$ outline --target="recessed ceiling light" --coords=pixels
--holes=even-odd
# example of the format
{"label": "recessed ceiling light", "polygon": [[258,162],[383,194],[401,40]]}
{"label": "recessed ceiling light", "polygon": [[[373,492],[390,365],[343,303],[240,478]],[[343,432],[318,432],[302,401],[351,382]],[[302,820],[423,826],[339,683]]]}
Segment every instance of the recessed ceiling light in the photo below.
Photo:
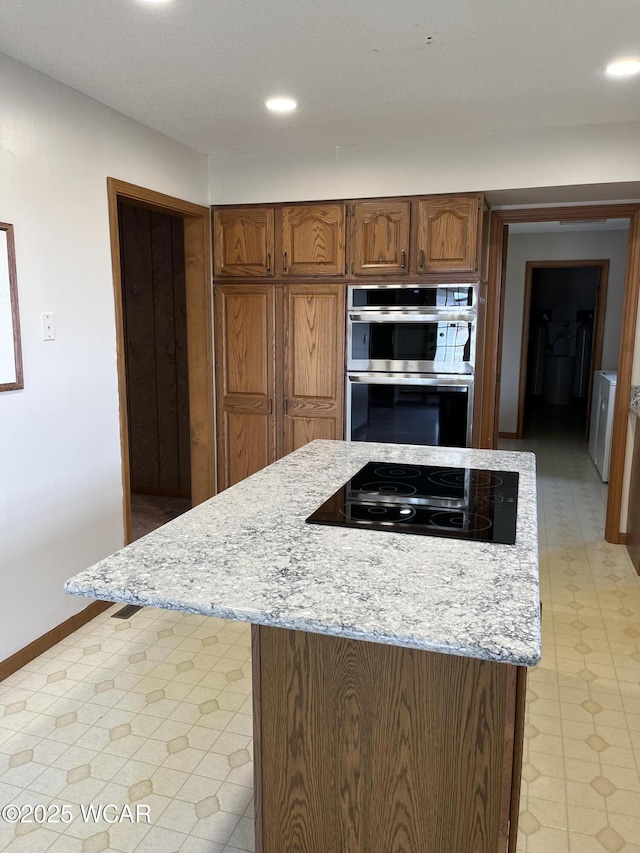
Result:
{"label": "recessed ceiling light", "polygon": [[640,73],[640,59],[635,58],[633,59],[625,59],[612,62],[605,68],[608,75],[618,77],[629,76]]}
{"label": "recessed ceiling light", "polygon": [[145,2],[155,4],[160,4],[170,2],[172,2],[172,0],[143,0],[143,2]]}
{"label": "recessed ceiling light", "polygon": [[270,110],[276,112],[289,112],[295,110],[298,106],[296,101],[288,97],[277,97],[269,99],[265,102],[265,106]]}

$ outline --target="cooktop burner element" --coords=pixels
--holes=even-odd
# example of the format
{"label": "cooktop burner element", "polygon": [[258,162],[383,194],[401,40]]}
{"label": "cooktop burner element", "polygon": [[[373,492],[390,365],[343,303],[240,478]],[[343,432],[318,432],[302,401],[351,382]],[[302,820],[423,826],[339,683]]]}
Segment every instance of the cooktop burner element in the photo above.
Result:
{"label": "cooktop burner element", "polygon": [[[400,479],[404,480],[419,477],[422,473],[420,469],[415,467],[404,467],[396,466],[380,465],[375,468],[375,473],[380,477],[386,477],[394,479]],[[367,468],[376,463],[369,463]]]}
{"label": "cooktop burner element", "polygon": [[516,536],[518,474],[514,472],[499,472],[476,469],[414,465],[409,466],[370,461],[327,501],[305,520],[309,523],[365,528],[417,534],[479,540],[493,543],[514,544]]}
{"label": "cooktop burner element", "polygon": [[[437,486],[446,485],[454,486],[464,484],[465,477],[468,469],[439,469],[428,475],[429,482]],[[494,472],[474,469],[476,489],[485,488],[490,488],[501,485],[504,481]]]}
{"label": "cooktop burner element", "polygon": [[375,494],[401,496],[410,496],[416,494],[417,488],[404,482],[378,481],[379,482],[368,483],[361,486],[360,490],[369,494]]}

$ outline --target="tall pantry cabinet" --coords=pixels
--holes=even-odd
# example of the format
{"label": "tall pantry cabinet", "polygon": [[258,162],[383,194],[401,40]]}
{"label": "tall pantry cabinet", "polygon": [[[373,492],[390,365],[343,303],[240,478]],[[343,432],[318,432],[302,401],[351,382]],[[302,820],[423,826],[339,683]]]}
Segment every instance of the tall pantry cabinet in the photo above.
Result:
{"label": "tall pantry cabinet", "polygon": [[310,283],[285,285],[219,284],[215,286],[218,471],[218,489],[224,489],[264,467],[278,458],[317,438],[339,439],[343,437],[344,327],[344,286]]}

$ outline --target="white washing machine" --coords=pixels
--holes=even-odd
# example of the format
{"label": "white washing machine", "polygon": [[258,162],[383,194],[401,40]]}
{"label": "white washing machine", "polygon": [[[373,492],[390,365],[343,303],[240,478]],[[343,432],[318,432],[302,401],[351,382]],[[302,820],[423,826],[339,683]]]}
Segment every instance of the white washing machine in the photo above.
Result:
{"label": "white washing machine", "polygon": [[608,482],[614,410],[617,379],[617,371],[595,371],[592,401],[591,419],[588,450],[591,457],[604,482]]}

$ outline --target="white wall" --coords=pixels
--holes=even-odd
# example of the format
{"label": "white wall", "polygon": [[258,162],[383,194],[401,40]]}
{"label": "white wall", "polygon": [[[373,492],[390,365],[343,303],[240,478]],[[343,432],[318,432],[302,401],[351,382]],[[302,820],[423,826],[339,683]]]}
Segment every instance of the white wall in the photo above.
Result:
{"label": "white wall", "polygon": [[616,370],[618,362],[628,231],[616,231],[587,231],[552,233],[510,234],[508,240],[501,389],[499,428],[501,432],[516,432],[517,425],[518,396],[526,262],[538,260],[610,259],[603,345],[602,368]]}
{"label": "white wall", "polygon": [[[90,601],[63,594],[63,580],[122,546],[123,527],[114,312],[107,203],[106,178],[111,176],[198,203],[208,204],[207,158],[0,54],[0,76],[3,88],[0,116],[0,220],[14,223],[25,385],[24,391],[0,393],[0,661],[86,606]],[[56,341],[43,343],[40,314],[48,310],[55,313]]]}
{"label": "white wall", "polygon": [[640,122],[634,123],[532,129],[521,132],[447,136],[440,135],[384,145],[374,143],[303,150],[295,149],[209,157],[211,202],[221,204],[351,198],[408,194],[460,192],[639,181]]}

